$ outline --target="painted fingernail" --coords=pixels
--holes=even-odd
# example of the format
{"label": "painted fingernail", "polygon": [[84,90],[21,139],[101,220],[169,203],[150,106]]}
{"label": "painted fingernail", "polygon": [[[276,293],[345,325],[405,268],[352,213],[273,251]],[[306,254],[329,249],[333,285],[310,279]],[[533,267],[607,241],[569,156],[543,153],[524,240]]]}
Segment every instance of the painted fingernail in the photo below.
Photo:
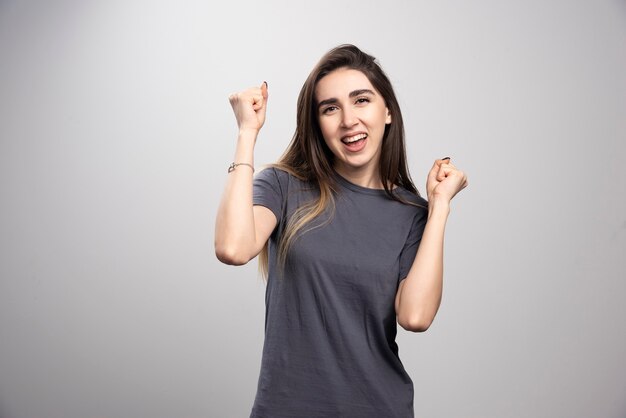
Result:
{"label": "painted fingernail", "polygon": [[450,157],[445,157],[443,158],[441,159],[443,160],[450,160]]}
{"label": "painted fingernail", "polygon": [[267,81],[264,81],[264,83],[266,86],[267,89],[268,85]]}

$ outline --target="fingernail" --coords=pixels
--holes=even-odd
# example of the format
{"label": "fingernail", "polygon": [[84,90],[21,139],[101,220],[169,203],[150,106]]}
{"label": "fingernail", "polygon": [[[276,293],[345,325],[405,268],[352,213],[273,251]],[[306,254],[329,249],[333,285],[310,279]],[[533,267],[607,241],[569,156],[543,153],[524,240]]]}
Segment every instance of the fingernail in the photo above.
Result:
{"label": "fingernail", "polygon": [[441,159],[443,160],[450,160],[450,157],[445,157],[443,158]]}
{"label": "fingernail", "polygon": [[268,85],[267,81],[264,81],[264,83],[266,86],[267,89]]}

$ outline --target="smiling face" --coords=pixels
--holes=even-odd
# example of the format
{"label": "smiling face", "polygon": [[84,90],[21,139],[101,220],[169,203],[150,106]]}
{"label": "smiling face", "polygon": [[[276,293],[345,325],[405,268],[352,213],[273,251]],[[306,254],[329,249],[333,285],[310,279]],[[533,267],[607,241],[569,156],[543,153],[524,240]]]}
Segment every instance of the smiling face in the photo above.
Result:
{"label": "smiling face", "polygon": [[322,134],[327,145],[334,155],[334,168],[343,177],[366,186],[380,185],[378,169],[385,126],[391,122],[391,117],[383,98],[361,71],[345,68],[338,68],[320,79],[315,88],[315,95],[317,106],[317,115]]}

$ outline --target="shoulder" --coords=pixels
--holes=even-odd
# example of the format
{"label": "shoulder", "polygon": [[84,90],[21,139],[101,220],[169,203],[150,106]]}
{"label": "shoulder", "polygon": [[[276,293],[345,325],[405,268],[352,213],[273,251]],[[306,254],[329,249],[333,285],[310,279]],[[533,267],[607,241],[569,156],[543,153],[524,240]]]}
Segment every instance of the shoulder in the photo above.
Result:
{"label": "shoulder", "polygon": [[285,171],[270,165],[271,166],[265,166],[259,171],[255,174],[254,179],[254,183],[268,183],[272,185],[279,186],[286,186],[289,181],[290,174]]}
{"label": "shoulder", "polygon": [[255,182],[266,182],[274,184],[284,189],[291,187],[305,185],[310,187],[310,182],[298,177],[295,173],[283,168],[270,164],[271,165],[264,166],[254,177]]}
{"label": "shoulder", "polygon": [[271,180],[280,181],[288,181],[293,178],[293,179],[297,178],[294,175],[283,169],[276,166],[270,164],[262,167],[254,176],[255,179]]}
{"label": "shoulder", "polygon": [[411,192],[400,186],[399,186],[394,189],[394,193],[403,200],[409,205],[414,207],[417,212],[427,212],[428,208],[428,201],[421,196],[412,192]]}
{"label": "shoulder", "polygon": [[300,178],[290,171],[273,165],[268,165],[255,174],[253,184],[256,194],[263,194],[270,193],[279,196],[284,200],[302,197],[307,197],[316,190],[312,183],[306,181]]}

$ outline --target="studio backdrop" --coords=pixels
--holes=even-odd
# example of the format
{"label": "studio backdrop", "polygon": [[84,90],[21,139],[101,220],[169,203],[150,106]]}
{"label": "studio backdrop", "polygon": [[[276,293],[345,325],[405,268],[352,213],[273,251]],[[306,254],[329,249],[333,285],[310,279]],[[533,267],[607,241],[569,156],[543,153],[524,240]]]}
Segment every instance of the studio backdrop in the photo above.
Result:
{"label": "studio backdrop", "polygon": [[398,328],[399,355],[414,383],[417,418],[521,418],[588,417],[621,418],[626,417],[626,188],[626,4],[621,0],[488,1],[229,1],[1,1],[0,12],[0,418],[232,418],[249,416],[256,390],[263,340],[265,286],[254,260],[241,268],[223,265],[214,257],[214,217],[235,147],[237,128],[227,96],[248,87],[269,82],[268,118],[256,144],[256,168],[277,160],[294,133],[297,93],[320,56],[334,46],[350,42],[378,58],[394,85],[403,111],[411,175],[423,196],[427,173],[434,159],[448,156],[469,175],[470,186],[454,199],[446,231],[444,293],[439,313],[427,333],[411,333]]}

